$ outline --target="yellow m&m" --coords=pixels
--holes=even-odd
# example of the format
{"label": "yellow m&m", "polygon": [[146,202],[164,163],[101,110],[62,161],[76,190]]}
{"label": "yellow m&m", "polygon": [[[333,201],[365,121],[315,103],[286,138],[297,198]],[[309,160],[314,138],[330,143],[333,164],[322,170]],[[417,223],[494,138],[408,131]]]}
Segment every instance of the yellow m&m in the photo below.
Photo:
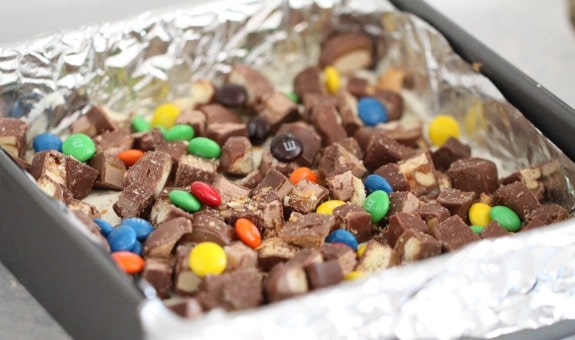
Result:
{"label": "yellow m&m", "polygon": [[207,275],[219,275],[225,270],[227,263],[227,258],[224,249],[219,245],[213,242],[202,242],[195,246],[189,254],[189,266],[192,271],[201,278]]}
{"label": "yellow m&m", "polygon": [[151,123],[151,127],[162,127],[168,129],[173,127],[180,113],[180,109],[176,105],[170,104],[164,104],[157,107],[152,116]]}
{"label": "yellow m&m", "polygon": [[439,115],[434,118],[430,124],[428,129],[429,137],[433,145],[438,146],[442,145],[451,137],[458,138],[460,135],[460,128],[458,123],[453,117],[446,115]]}

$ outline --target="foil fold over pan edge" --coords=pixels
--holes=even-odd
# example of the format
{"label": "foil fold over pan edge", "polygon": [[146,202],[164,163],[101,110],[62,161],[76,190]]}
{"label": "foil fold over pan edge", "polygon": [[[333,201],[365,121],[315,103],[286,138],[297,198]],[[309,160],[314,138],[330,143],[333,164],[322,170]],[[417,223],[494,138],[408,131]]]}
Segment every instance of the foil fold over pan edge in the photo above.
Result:
{"label": "foil fold over pan edge", "polygon": [[[205,77],[221,81],[233,61],[242,60],[260,66],[273,79],[290,79],[294,72],[316,59],[323,28],[351,29],[359,27],[381,37],[387,49],[381,68],[391,65],[404,67],[414,74],[415,86],[411,94],[428,107],[424,120],[439,112],[453,114],[464,125],[467,140],[476,146],[475,152],[496,158],[502,174],[531,165],[552,161],[558,163],[565,188],[558,199],[565,207],[573,208],[575,166],[510,105],[504,102],[495,87],[454,54],[441,35],[417,18],[394,11],[390,3],[361,0],[336,1],[302,0],[263,2],[245,0],[206,6],[201,9],[180,10],[160,17],[146,16],[116,24],[109,24],[45,38],[17,48],[0,49],[0,90],[5,106],[33,102],[32,108],[22,114],[37,129],[61,130],[83,110],[81,106],[56,110],[74,91],[125,114],[149,110],[155,103],[186,95],[190,79]],[[571,220],[557,225],[511,237],[479,242],[457,252],[419,263],[387,270],[360,280],[252,311],[228,314],[216,311],[197,321],[180,320],[168,311],[159,300],[151,298],[142,305],[141,315],[148,338],[217,338],[221,337],[291,339],[297,337],[324,339],[349,338],[454,338],[462,336],[489,337],[575,318],[573,295],[575,287],[575,264],[568,263],[575,253],[575,236]]]}

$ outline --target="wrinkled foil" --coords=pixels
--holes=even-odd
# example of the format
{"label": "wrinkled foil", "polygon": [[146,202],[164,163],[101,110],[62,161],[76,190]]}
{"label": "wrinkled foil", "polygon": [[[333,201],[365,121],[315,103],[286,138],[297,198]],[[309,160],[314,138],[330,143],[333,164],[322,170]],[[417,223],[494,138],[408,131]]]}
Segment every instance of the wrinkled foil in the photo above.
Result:
{"label": "wrinkled foil", "polygon": [[[379,70],[392,66],[402,67],[409,73],[412,85],[404,94],[408,110],[427,122],[438,113],[452,114],[462,124],[465,140],[473,145],[473,154],[496,160],[500,178],[526,166],[549,163],[557,166],[564,190],[555,194],[554,201],[573,211],[575,165],[510,105],[493,85],[453,52],[443,37],[420,19],[397,11],[386,1],[352,0],[300,0],[270,1],[240,0],[156,14],[147,14],[124,22],[86,28],[0,49],[0,110],[6,115],[27,120],[35,131],[63,132],[75,118],[87,110],[88,103],[101,103],[127,118],[135,113],[147,114],[160,103],[190,96],[190,84],[194,79],[209,78],[220,84],[234,62],[243,61],[260,67],[280,89],[289,90],[294,74],[317,60],[320,40],[332,29],[347,30],[363,29],[378,38]],[[148,339],[221,339],[351,339],[491,337],[553,324],[561,320],[575,319],[575,229],[570,220],[552,226],[499,239],[477,242],[459,251],[409,265],[393,268],[358,280],[250,311],[229,313],[216,310],[197,320],[182,320],[167,310],[144,281],[140,287],[147,297],[139,313]]]}

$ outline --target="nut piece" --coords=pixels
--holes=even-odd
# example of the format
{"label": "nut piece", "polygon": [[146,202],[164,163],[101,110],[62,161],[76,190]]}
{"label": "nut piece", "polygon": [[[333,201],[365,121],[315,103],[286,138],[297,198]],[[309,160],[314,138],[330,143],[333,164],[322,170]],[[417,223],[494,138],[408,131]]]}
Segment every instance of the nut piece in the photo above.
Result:
{"label": "nut piece", "polygon": [[439,187],[433,163],[428,152],[422,152],[417,154],[398,163],[399,173],[403,174],[406,178],[410,188],[410,190],[415,196],[419,197],[423,196],[430,197],[436,197],[439,193]]}
{"label": "nut piece", "polygon": [[373,64],[374,48],[374,44],[371,38],[364,34],[351,32],[352,33],[341,33],[333,36],[326,41],[322,47],[319,63],[321,68],[330,65],[334,67],[342,74],[348,74],[354,71],[368,67]]}

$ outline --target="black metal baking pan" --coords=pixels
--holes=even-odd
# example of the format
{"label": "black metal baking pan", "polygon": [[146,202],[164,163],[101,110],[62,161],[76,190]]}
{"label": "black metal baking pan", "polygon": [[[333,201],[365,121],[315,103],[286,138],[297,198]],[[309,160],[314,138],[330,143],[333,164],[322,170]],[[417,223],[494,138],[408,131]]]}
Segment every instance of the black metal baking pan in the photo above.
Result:
{"label": "black metal baking pan", "polygon": [[[73,338],[86,339],[138,339],[144,336],[138,313],[138,307],[145,297],[131,279],[116,269],[109,257],[78,230],[66,216],[64,207],[53,200],[48,200],[36,186],[4,152],[0,152],[0,217],[0,259],[6,266]],[[402,1],[390,0],[397,8],[415,14],[441,31],[456,51],[467,61],[480,63],[482,73],[492,80],[505,97],[569,157],[575,161],[575,144],[571,143],[571,135],[575,133],[575,111],[533,80],[485,46],[424,2],[419,0]],[[575,333],[575,321],[565,321],[533,331],[521,331],[505,337],[520,339],[562,338]]]}

